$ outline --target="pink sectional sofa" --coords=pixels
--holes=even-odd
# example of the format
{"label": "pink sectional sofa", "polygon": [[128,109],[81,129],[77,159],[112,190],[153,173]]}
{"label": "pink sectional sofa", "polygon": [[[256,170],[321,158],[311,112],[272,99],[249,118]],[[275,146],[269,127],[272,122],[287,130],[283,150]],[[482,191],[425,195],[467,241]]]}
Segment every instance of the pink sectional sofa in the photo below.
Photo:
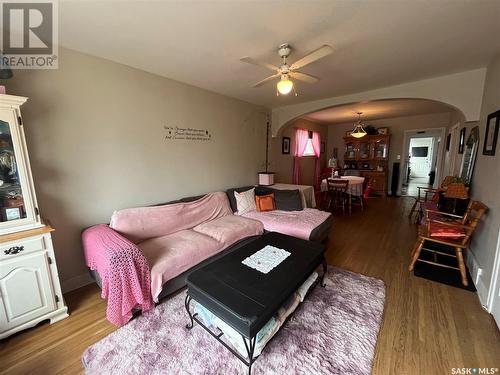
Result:
{"label": "pink sectional sofa", "polygon": [[186,274],[196,266],[226,250],[240,240],[261,234],[265,231],[260,221],[234,215],[225,192],[215,192],[195,200],[151,207],[129,208],[114,213],[108,226],[102,224],[85,230],[82,235],[85,256],[89,267],[103,291],[103,297],[108,299],[108,319],[118,325],[126,323],[132,315],[132,309],[140,305],[145,311],[150,305],[150,299],[156,302],[167,294],[185,285]]}

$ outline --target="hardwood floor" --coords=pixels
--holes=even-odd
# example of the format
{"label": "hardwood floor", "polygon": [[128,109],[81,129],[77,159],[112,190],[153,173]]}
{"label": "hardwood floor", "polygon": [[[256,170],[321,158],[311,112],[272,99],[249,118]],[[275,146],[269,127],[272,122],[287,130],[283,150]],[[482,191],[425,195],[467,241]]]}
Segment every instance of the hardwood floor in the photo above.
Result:
{"label": "hardwood floor", "polygon": [[[407,217],[412,201],[408,198],[374,198],[369,200],[367,210],[362,213],[356,209],[351,217],[337,217],[332,230],[327,256],[328,263],[381,279],[386,283],[386,304],[383,322],[378,340],[373,370],[373,374],[452,374],[451,369],[459,367],[500,367],[500,334],[493,320],[481,307],[477,297],[474,293],[432,282],[410,275],[407,270],[410,250],[416,238],[416,227],[408,222]],[[0,374],[75,374],[83,372],[80,357],[85,348],[116,329],[105,318],[105,304],[96,285],[91,285],[65,295],[70,311],[70,317],[53,325],[46,324],[15,335],[0,343]]]}

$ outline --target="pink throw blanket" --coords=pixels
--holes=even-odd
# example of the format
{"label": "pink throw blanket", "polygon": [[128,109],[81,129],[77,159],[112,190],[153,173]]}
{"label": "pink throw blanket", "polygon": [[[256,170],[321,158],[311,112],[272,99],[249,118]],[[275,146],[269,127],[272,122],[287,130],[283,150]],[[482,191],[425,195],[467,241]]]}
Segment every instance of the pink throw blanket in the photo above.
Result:
{"label": "pink throw blanket", "polygon": [[227,196],[224,192],[216,192],[207,195],[193,202],[180,203],[151,207],[143,207],[124,209],[116,212],[112,215],[110,227],[126,237],[136,244],[149,239],[163,236],[183,230],[190,229],[199,224],[221,217],[233,214]]}
{"label": "pink throw blanket", "polygon": [[107,299],[107,319],[112,323],[118,326],[126,324],[132,316],[132,310],[136,307],[140,307],[143,312],[151,309],[153,305],[150,290],[150,272],[148,264],[141,250],[134,244],[104,224],[100,224],[87,229],[82,234],[83,247],[87,265],[91,269],[98,272],[102,280],[102,298]]}
{"label": "pink throw blanket", "polygon": [[324,222],[331,214],[328,212],[310,208],[306,208],[301,211],[286,211],[276,210],[264,212],[253,211],[243,214],[243,216],[249,218],[261,221],[263,224],[266,231],[273,231],[299,238],[309,240],[311,232],[318,226]]}

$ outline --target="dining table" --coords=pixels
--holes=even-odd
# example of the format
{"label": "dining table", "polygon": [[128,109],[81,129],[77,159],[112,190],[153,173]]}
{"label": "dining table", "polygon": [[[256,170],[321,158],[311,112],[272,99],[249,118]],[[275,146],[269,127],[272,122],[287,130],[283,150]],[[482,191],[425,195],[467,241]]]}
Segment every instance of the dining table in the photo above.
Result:
{"label": "dining table", "polygon": [[[353,196],[361,197],[363,194],[363,185],[365,178],[357,176],[338,176],[333,178],[337,179],[348,180],[348,185],[346,193]],[[327,179],[323,179],[320,186],[321,192],[325,192],[328,190]]]}

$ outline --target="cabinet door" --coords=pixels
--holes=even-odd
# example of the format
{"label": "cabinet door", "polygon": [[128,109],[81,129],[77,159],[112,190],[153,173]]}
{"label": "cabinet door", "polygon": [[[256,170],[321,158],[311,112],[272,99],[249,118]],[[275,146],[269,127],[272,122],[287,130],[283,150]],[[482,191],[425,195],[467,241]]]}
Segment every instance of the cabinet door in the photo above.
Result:
{"label": "cabinet door", "polygon": [[44,251],[28,255],[18,256],[12,259],[2,261],[0,264],[0,290],[1,300],[0,307],[2,310],[0,313],[0,332],[7,330],[28,322],[55,310],[55,302],[49,274],[49,266],[46,252]]}
{"label": "cabinet door", "polygon": [[32,186],[28,163],[27,152],[25,146],[23,133],[21,127],[18,123],[17,115],[15,109],[10,109],[0,108],[0,233],[9,233],[15,228],[20,230],[26,228],[31,227],[36,223],[37,217],[35,211]]}
{"label": "cabinet door", "polygon": [[366,159],[370,159],[371,157],[371,145],[369,141],[363,141],[359,143],[359,154],[358,152],[359,159],[363,160]]}
{"label": "cabinet door", "polygon": [[352,159],[352,160],[356,159],[357,143],[355,142],[345,142],[345,152],[344,159]]}
{"label": "cabinet door", "polygon": [[380,139],[374,142],[374,158],[378,160],[386,160],[388,157],[388,143],[387,139]]}

